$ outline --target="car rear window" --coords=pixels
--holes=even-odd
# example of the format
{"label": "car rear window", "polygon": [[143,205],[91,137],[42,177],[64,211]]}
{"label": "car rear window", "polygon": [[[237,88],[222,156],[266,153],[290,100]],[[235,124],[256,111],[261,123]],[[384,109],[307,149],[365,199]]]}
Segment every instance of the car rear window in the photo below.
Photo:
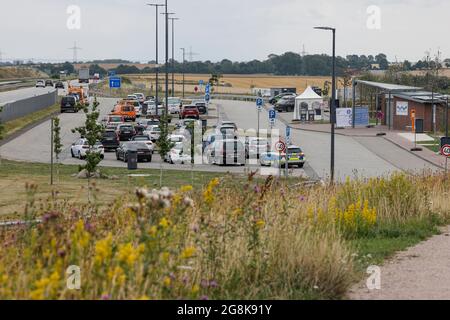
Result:
{"label": "car rear window", "polygon": [[195,106],[185,106],[185,109],[190,110],[194,110],[198,108]]}
{"label": "car rear window", "polygon": [[103,134],[104,137],[115,137],[116,135],[114,131],[105,131]]}
{"label": "car rear window", "polygon": [[129,106],[124,106],[122,110],[125,112],[135,111],[134,110],[134,108]]}
{"label": "car rear window", "polygon": [[64,97],[62,100],[63,105],[64,104],[69,103],[75,103],[75,98],[73,97]]}
{"label": "car rear window", "polygon": [[302,153],[302,150],[299,148],[289,148],[288,151],[288,153]]}
{"label": "car rear window", "polygon": [[133,139],[136,141],[148,141],[151,139],[147,136],[137,136]]}
{"label": "car rear window", "polygon": [[133,129],[133,127],[131,126],[121,126],[120,129],[122,131],[132,131]]}

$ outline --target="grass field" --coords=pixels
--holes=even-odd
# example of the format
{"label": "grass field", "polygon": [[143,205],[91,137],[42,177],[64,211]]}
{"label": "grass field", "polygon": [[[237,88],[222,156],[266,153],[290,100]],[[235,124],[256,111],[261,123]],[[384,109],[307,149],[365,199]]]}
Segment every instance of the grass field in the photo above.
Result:
{"label": "grass field", "polygon": [[33,78],[37,78],[46,76],[46,75],[39,71],[33,68],[27,67],[20,67],[6,66],[2,66],[4,67],[0,67],[0,80],[3,79],[12,79]]}
{"label": "grass field", "polygon": [[[396,174],[388,178],[352,181],[332,186],[294,187],[282,180],[235,179],[229,176],[214,178],[214,174],[198,176],[192,186],[189,172],[167,172],[164,180],[171,189],[151,190],[157,180],[128,181],[125,172],[113,168],[106,173],[120,175],[118,180],[97,181],[92,192],[105,198],[93,197],[90,203],[86,202],[85,182],[69,177],[76,167],[63,165],[61,172],[63,184],[51,189],[48,185],[48,165],[26,164],[6,161],[2,165],[0,171],[1,190],[6,192],[1,199],[21,208],[19,213],[23,219],[32,220],[42,218],[43,224],[0,228],[0,299],[298,299],[343,299],[349,287],[364,276],[366,266],[383,263],[386,258],[439,232],[438,227],[449,220],[450,206],[447,192],[450,183],[441,176]],[[82,273],[81,290],[68,290],[66,286],[66,268],[70,265],[80,266]],[[19,190],[28,181],[26,192]],[[157,176],[157,171],[144,171]]]}

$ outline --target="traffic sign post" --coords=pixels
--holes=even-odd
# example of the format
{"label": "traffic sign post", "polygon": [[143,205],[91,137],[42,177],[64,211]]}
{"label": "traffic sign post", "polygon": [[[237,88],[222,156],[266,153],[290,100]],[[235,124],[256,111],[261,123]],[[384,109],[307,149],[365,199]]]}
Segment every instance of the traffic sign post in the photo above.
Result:
{"label": "traffic sign post", "polygon": [[211,99],[211,97],[209,93],[208,93],[206,94],[205,95],[205,101],[208,105]]}
{"label": "traffic sign post", "polygon": [[450,157],[450,145],[448,144],[443,146],[442,146],[441,150],[441,154],[446,157],[445,170],[445,178],[447,178],[448,170],[448,160]]}
{"label": "traffic sign post", "polygon": [[[286,126],[286,144],[288,147],[291,143],[291,128],[288,126]],[[286,151],[286,156],[285,173],[287,179],[289,176],[289,170],[288,159],[288,155]]]}
{"label": "traffic sign post", "polygon": [[109,80],[109,84],[110,88],[121,88],[121,78],[117,77],[111,77]]}
{"label": "traffic sign post", "polygon": [[[286,151],[286,144],[282,141],[278,141],[275,145],[275,151],[276,149],[279,153],[279,162],[281,162],[282,153]],[[281,163],[278,163],[279,171],[279,175],[281,178],[281,173],[282,167]],[[287,165],[287,154],[285,158],[286,163]]]}
{"label": "traffic sign post", "polygon": [[[259,98],[256,100],[257,110],[257,137],[259,141],[260,133],[260,116],[264,103],[263,99]],[[259,143],[257,143],[257,153],[259,157]]]}
{"label": "traffic sign post", "polygon": [[275,124],[276,120],[277,113],[276,115],[276,110],[272,109],[273,110],[269,110],[269,122],[272,129]]}

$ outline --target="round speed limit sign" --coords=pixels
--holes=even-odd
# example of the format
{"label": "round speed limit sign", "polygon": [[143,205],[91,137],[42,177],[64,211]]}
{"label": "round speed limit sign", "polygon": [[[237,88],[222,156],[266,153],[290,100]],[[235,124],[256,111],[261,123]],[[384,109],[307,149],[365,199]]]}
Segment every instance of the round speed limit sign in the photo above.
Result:
{"label": "round speed limit sign", "polygon": [[286,144],[284,142],[280,141],[276,143],[275,148],[278,152],[284,152],[286,149]]}
{"label": "round speed limit sign", "polygon": [[441,154],[446,157],[449,158],[450,158],[450,145],[444,145],[441,150]]}

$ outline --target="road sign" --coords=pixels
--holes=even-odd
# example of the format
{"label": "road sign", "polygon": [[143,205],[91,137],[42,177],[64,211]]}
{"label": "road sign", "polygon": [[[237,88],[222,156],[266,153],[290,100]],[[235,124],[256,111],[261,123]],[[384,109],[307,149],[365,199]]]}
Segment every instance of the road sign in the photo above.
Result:
{"label": "road sign", "polygon": [[275,144],[275,150],[281,153],[282,151],[283,153],[286,149],[286,144],[282,141],[280,141]]}
{"label": "road sign", "polygon": [[116,77],[114,78],[110,78],[109,80],[109,84],[110,88],[121,88],[121,78],[116,78]]}
{"label": "road sign", "polygon": [[199,85],[202,86],[204,85],[204,81],[203,80],[199,80]]}
{"label": "road sign", "polygon": [[412,129],[412,133],[413,131],[415,134],[416,130],[415,124],[416,120],[415,122],[416,118],[416,110],[414,109],[412,109],[411,112]]}
{"label": "road sign", "polygon": [[256,104],[259,111],[261,111],[264,104],[264,100],[261,98],[257,98],[256,100]]}
{"label": "road sign", "polygon": [[275,124],[276,116],[276,112],[273,108],[272,110],[269,110],[269,122],[272,126],[273,125]]}
{"label": "road sign", "polygon": [[115,71],[109,71],[108,73],[108,77],[115,77],[116,73]]}
{"label": "road sign", "polygon": [[444,145],[441,150],[441,154],[446,157],[449,158],[450,158],[450,145]]}
{"label": "road sign", "polygon": [[206,94],[210,94],[211,88],[210,87],[210,83],[207,83],[206,87],[205,88],[205,92]]}
{"label": "road sign", "polygon": [[287,144],[290,144],[291,142],[291,129],[288,125],[286,128],[286,140]]}
{"label": "road sign", "polygon": [[205,100],[208,104],[211,99],[210,94],[208,93],[206,94],[205,95]]}

